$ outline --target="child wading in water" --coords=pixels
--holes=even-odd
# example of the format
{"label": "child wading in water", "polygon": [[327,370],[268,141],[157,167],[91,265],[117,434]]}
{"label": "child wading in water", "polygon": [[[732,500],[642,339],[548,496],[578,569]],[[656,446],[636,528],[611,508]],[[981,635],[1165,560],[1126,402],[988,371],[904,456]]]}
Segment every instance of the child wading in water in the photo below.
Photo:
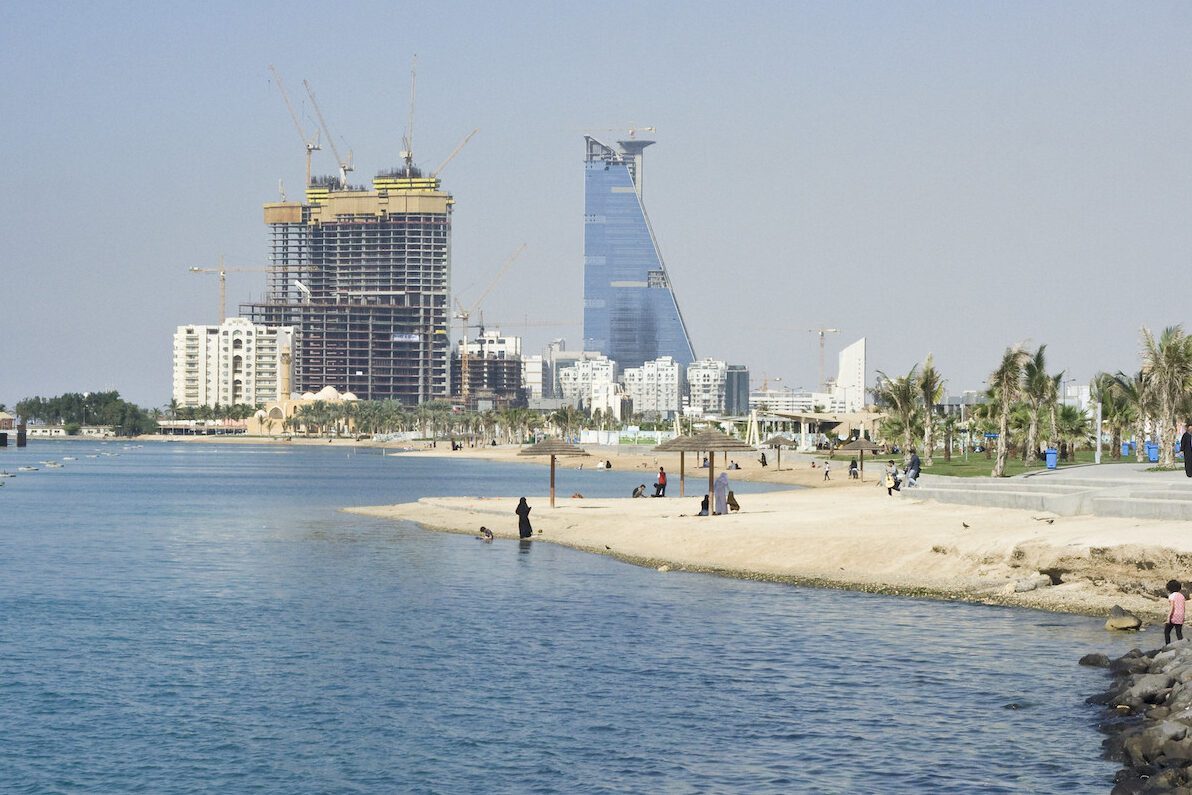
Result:
{"label": "child wading in water", "polygon": [[1185,612],[1185,598],[1182,593],[1182,587],[1180,582],[1176,580],[1170,580],[1166,587],[1169,594],[1170,607],[1164,630],[1165,636],[1165,645],[1171,643],[1171,635],[1173,627],[1178,640],[1183,640],[1183,628]]}

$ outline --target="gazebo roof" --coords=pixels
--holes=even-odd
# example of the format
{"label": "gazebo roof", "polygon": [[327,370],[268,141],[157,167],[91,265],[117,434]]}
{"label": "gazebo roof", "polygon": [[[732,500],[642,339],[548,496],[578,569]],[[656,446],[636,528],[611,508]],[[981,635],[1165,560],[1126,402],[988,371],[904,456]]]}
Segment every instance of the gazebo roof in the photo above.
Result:
{"label": "gazebo roof", "polygon": [[881,451],[883,447],[868,440],[861,438],[850,442],[837,448],[837,450],[844,451]]}
{"label": "gazebo roof", "polygon": [[792,447],[798,444],[794,441],[781,435],[776,435],[762,443],[766,446],[771,447]]}
{"label": "gazebo roof", "polygon": [[677,437],[654,448],[655,452],[697,452],[730,451],[753,451],[755,447],[717,430],[705,430],[698,433]]}
{"label": "gazebo roof", "polygon": [[548,437],[529,447],[523,449],[518,452],[518,456],[544,456],[548,455],[561,456],[587,456],[591,455],[581,448],[556,437]]}

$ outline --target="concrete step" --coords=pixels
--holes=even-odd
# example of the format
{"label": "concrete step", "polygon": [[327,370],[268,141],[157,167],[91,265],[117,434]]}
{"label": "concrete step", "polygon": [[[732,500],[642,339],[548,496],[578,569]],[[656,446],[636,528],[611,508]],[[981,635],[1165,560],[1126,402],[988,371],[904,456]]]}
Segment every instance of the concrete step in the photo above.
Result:
{"label": "concrete step", "polygon": [[1093,511],[1095,515],[1150,519],[1192,521],[1192,500],[1108,496],[1093,498]]}
{"label": "concrete step", "polygon": [[936,489],[928,487],[918,487],[902,491],[904,497],[915,499],[929,499],[945,503],[1039,511],[1049,511],[1061,515],[1075,515],[1070,510],[1074,511],[1076,506],[1066,504],[1075,500],[1071,497],[1035,491],[1017,491],[1006,489]]}

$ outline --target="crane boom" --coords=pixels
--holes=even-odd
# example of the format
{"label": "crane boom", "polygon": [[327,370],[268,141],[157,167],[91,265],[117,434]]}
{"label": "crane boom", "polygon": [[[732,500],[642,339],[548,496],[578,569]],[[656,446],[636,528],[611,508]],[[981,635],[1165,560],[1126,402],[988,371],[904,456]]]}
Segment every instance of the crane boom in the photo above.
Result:
{"label": "crane boom", "polygon": [[524,243],[506,259],[490,283],[476,300],[471,307],[466,309],[456,300],[457,312],[455,317],[462,320],[463,330],[463,347],[460,358],[461,362],[460,393],[462,404],[467,407],[470,389],[469,372],[468,329],[470,325],[470,318],[507,270],[526,248],[528,244]]}
{"label": "crane boom", "polygon": [[295,128],[303,143],[306,154],[306,187],[310,186],[312,152],[320,149],[317,129],[313,137],[308,138],[285,88],[281,76],[271,63],[269,67],[288,110]]}
{"label": "crane boom", "polygon": [[836,328],[817,328],[815,329],[808,329],[808,333],[813,333],[818,334],[819,346],[819,385],[822,390],[826,390],[826,383],[824,377],[824,361],[825,335],[831,333],[839,333],[840,330]]}
{"label": "crane boom", "polygon": [[455,148],[448,156],[431,174],[432,177],[437,177],[443,170],[456,156],[479,130],[478,127],[469,133]]}
{"label": "crane boom", "polygon": [[354,170],[351,160],[351,150],[346,161],[341,157],[334,143],[334,139],[327,125],[324,117],[318,104],[314,93],[308,81],[304,80],[303,84],[311,101],[322,130],[328,141],[340,170],[340,178],[341,188],[347,188],[347,173]]}
{"label": "crane boom", "polygon": [[403,137],[403,148],[401,155],[406,167],[406,178],[412,177],[413,159],[413,150],[412,146],[414,126],[416,87],[416,77],[417,55],[414,54],[411,64],[411,83],[410,104],[406,131]]}
{"label": "crane boom", "polygon": [[220,325],[226,320],[226,273],[231,272],[269,272],[269,268],[259,267],[226,267],[221,256],[219,268],[190,267],[188,270],[193,273],[218,274],[219,281]]}

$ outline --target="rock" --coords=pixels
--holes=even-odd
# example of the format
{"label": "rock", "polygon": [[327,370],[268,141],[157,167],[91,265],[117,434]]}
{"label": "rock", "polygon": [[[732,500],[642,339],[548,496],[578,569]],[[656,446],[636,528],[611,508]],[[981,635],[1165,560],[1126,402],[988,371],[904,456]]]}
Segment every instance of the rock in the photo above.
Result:
{"label": "rock", "polygon": [[1105,668],[1109,668],[1109,659],[1106,654],[1095,653],[1085,655],[1079,660],[1079,664],[1085,666]]}
{"label": "rock", "polygon": [[1140,628],[1142,624],[1141,619],[1117,605],[1115,605],[1112,609],[1105,625],[1106,630],[1136,630]]}
{"label": "rock", "polygon": [[665,573],[670,571],[671,569],[669,565],[664,564],[658,567],[657,571]]}
{"label": "rock", "polygon": [[1117,699],[1118,703],[1126,704],[1137,709],[1144,704],[1158,704],[1167,694],[1176,680],[1165,674],[1139,674],[1131,684]]}

